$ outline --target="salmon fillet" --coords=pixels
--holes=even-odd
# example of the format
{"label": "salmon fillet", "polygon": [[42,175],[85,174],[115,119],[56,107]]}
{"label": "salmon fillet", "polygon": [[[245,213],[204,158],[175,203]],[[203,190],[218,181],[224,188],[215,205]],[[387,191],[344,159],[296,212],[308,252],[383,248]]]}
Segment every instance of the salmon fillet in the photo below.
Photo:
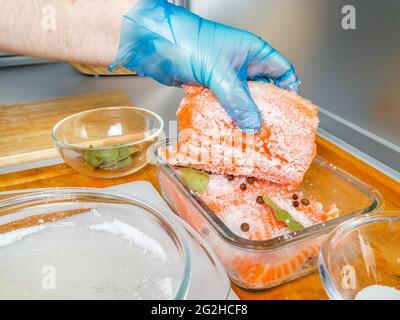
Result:
{"label": "salmon fillet", "polygon": [[[238,129],[210,90],[202,87],[192,86],[185,86],[187,96],[183,99],[177,114],[179,126],[179,138],[177,149],[165,150],[165,159],[172,167],[189,167],[209,172],[207,193],[197,195],[232,233],[244,239],[256,241],[265,241],[281,236],[292,236],[287,223],[279,221],[273,209],[267,204],[256,199],[263,194],[267,196],[276,206],[285,211],[296,221],[306,228],[336,218],[340,211],[334,206],[326,208],[315,198],[307,197],[298,188],[316,155],[315,137],[319,122],[316,105],[296,94],[278,88],[271,84],[249,82],[250,92],[260,110],[263,121],[263,126],[260,132],[254,135],[244,133]],[[314,265],[319,252],[321,239],[317,238],[275,250],[253,252],[233,249],[214,235],[205,219],[197,213],[197,209],[190,206],[184,196],[169,183],[169,179],[161,178],[161,185],[166,188],[178,212],[213,245],[214,249],[231,276],[239,286],[256,289],[270,287],[294,277],[294,275],[303,273]]]}
{"label": "salmon fillet", "polygon": [[250,93],[262,113],[263,126],[260,132],[254,135],[244,133],[238,129],[211,91],[206,88],[195,86],[185,86],[187,95],[183,100],[178,110],[177,115],[179,127],[179,136],[178,151],[175,159],[170,159],[172,164],[200,169],[217,174],[241,176],[250,176],[295,188],[301,183],[316,154],[315,136],[319,122],[316,105],[294,93],[283,90],[273,85],[255,82],[249,82]]}

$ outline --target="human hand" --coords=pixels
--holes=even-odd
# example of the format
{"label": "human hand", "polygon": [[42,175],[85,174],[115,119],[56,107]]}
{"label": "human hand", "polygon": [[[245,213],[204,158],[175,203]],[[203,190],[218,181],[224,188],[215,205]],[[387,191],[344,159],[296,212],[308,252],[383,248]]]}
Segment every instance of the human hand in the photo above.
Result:
{"label": "human hand", "polygon": [[293,67],[286,58],[259,37],[251,33],[204,19],[190,12],[183,8],[169,3],[165,0],[139,0],[137,4],[125,15],[123,23],[119,50],[114,64],[110,66],[110,71],[122,65],[142,76],[148,76],[163,84],[171,86],[180,86],[184,84],[195,84],[209,87],[214,93],[231,118],[242,131],[256,133],[262,128],[261,115],[249,92],[247,80],[253,80],[270,81],[281,88],[298,92],[300,83]]}

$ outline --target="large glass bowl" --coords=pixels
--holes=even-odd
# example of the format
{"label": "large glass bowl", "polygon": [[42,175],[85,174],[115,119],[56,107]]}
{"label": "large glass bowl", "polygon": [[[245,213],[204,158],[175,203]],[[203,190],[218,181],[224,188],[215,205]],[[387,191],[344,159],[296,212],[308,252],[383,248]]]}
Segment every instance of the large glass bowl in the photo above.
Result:
{"label": "large glass bowl", "polygon": [[[333,220],[309,227],[300,232],[288,234],[265,241],[256,241],[245,239],[233,232],[213,211],[183,180],[178,170],[166,163],[164,156],[166,148],[171,152],[177,149],[176,140],[166,140],[154,145],[149,150],[149,157],[157,166],[158,180],[164,197],[177,213],[202,235],[205,240],[210,244],[224,265],[232,281],[238,286],[246,290],[255,291],[260,291],[274,287],[308,274],[316,270],[318,257],[321,245],[329,233],[341,223],[355,217],[373,212],[381,211],[383,207],[382,197],[378,191],[318,156],[308,171],[300,188],[303,193],[309,197],[318,199],[326,209],[334,204],[340,211],[340,216]],[[289,264],[292,270],[286,271]]]}
{"label": "large glass bowl", "polygon": [[119,178],[133,173],[144,167],[147,163],[146,154],[149,147],[158,140],[162,133],[164,124],[162,118],[153,112],[144,109],[129,107],[110,107],[95,109],[79,113],[66,118],[55,125],[52,131],[52,138],[60,154],[67,164],[79,172],[86,175],[99,178]]}
{"label": "large glass bowl", "polygon": [[324,286],[330,298],[334,300],[346,300],[363,299],[360,291],[376,286],[369,299],[384,299],[390,297],[390,293],[381,295],[382,286],[400,290],[400,213],[381,213],[354,218],[341,225],[328,236],[322,247],[319,259],[319,269]]}
{"label": "large glass bowl", "polygon": [[210,249],[194,231],[170,211],[158,207],[141,199],[109,191],[103,191],[96,189],[42,189],[11,192],[1,194],[0,211],[0,299],[172,299],[227,299],[230,293],[230,282],[221,264]]}

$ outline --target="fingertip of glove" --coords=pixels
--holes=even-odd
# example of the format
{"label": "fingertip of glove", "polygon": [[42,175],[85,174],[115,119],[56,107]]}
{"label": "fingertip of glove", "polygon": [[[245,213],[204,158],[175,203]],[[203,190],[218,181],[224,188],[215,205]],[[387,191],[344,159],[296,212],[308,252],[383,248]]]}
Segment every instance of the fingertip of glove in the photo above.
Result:
{"label": "fingertip of glove", "polygon": [[262,83],[268,84],[272,82],[267,78],[263,76],[258,76],[253,79],[250,79],[257,82]]}
{"label": "fingertip of glove", "polygon": [[261,130],[262,126],[262,120],[260,112],[247,112],[240,114],[240,116],[233,120],[239,129],[246,133],[252,134],[256,134],[257,133]]}
{"label": "fingertip of glove", "polygon": [[118,65],[114,64],[110,64],[112,65],[109,65],[107,69],[108,69],[109,72],[113,73],[118,67]]}
{"label": "fingertip of glove", "polygon": [[286,85],[284,88],[286,90],[294,92],[298,94],[300,91],[301,81],[299,80],[298,80],[291,82],[292,83]]}

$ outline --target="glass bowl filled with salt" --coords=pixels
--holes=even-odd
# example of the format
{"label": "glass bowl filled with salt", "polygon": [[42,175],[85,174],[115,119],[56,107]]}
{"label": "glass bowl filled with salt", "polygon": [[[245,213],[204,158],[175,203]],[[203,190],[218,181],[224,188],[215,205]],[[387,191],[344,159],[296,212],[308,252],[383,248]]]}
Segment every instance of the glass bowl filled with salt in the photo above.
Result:
{"label": "glass bowl filled with salt", "polygon": [[230,282],[221,264],[210,249],[194,231],[170,211],[135,196],[129,196],[109,191],[94,189],[67,189],[60,188],[17,191],[0,194],[0,256],[8,258],[0,259],[0,299],[37,299],[41,300],[66,299],[91,300],[144,300],[227,299],[230,293]]}
{"label": "glass bowl filled with salt", "polygon": [[325,289],[330,299],[337,300],[400,300],[400,213],[384,213],[358,217],[350,220],[340,226],[330,234],[322,247],[319,259],[319,269]]}

